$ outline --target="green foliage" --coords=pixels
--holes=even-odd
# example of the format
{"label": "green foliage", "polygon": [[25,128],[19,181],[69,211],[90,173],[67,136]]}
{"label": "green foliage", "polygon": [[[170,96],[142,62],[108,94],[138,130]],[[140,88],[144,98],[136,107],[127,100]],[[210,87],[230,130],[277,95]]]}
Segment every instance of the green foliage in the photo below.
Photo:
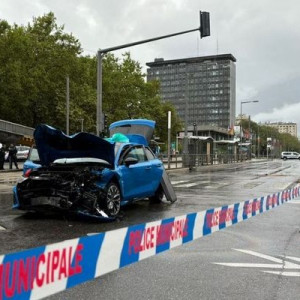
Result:
{"label": "green foliage", "polygon": [[[84,119],[84,130],[94,133],[96,129],[97,69],[97,57],[81,56],[81,46],[78,40],[71,34],[64,32],[64,26],[57,25],[55,15],[51,12],[35,19],[26,26],[10,25],[4,20],[0,20],[0,118],[25,125],[34,127],[40,123],[46,123],[64,130],[66,121],[66,79],[68,75],[70,82],[70,132],[74,133],[80,130],[81,123],[80,119]],[[144,118],[155,120],[157,124],[156,135],[160,137],[162,141],[167,141],[167,110],[172,111],[172,133],[175,140],[176,131],[181,130],[181,124],[173,106],[169,103],[162,103],[159,96],[159,82],[146,83],[139,63],[131,58],[129,53],[125,53],[120,60],[110,53],[103,58],[103,110],[108,116],[108,123],[123,119]]]}
{"label": "green foliage", "polygon": [[[257,144],[257,140],[259,137],[260,154],[267,154],[267,138],[272,138],[272,142],[273,146],[277,149],[277,155],[282,151],[295,151],[300,152],[300,143],[297,137],[295,137],[287,133],[281,133],[275,128],[265,125],[261,125],[251,121],[250,124],[251,132],[255,134],[253,142]],[[249,129],[249,121],[243,120],[242,123],[242,127],[245,129]]]}

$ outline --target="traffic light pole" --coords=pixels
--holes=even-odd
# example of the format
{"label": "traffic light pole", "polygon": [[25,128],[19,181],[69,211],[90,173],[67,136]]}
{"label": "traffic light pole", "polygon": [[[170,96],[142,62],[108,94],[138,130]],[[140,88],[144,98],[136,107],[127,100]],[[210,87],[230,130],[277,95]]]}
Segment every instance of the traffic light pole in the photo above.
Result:
{"label": "traffic light pole", "polygon": [[97,57],[98,61],[97,66],[97,109],[96,116],[97,120],[96,125],[96,134],[99,136],[101,132],[102,132],[104,128],[103,124],[102,101],[102,61],[103,55],[109,52],[125,48],[134,46],[151,42],[163,39],[193,32],[199,30],[201,38],[205,37],[210,35],[210,29],[209,12],[200,12],[200,27],[193,29],[175,33],[144,40],[136,42],[125,44],[118,46],[98,50]]}

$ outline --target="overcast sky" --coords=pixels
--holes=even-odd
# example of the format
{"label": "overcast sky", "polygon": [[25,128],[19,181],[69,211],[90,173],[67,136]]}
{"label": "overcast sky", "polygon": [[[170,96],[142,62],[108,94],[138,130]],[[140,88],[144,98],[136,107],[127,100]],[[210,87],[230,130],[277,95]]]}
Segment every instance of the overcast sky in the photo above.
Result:
{"label": "overcast sky", "polygon": [[[192,29],[199,27],[199,10],[210,12],[211,24],[211,36],[201,40],[198,32],[191,33],[130,48],[133,59],[138,60],[142,66],[158,57],[169,59],[184,58],[197,56],[230,53],[237,58],[237,99],[236,114],[240,113],[240,100],[259,100],[259,103],[243,104],[243,113],[251,114],[251,118],[258,122],[272,121],[297,122],[300,132],[300,20],[299,16],[300,8],[300,0],[262,0],[258,1],[248,0],[109,0],[64,1],[60,0],[1,0],[0,18],[19,25],[31,22],[33,17],[40,16],[50,11],[54,12],[59,25],[65,25],[65,30],[72,33],[80,41],[85,54],[95,55],[97,50],[167,34]],[[119,56],[124,50],[114,53]]]}

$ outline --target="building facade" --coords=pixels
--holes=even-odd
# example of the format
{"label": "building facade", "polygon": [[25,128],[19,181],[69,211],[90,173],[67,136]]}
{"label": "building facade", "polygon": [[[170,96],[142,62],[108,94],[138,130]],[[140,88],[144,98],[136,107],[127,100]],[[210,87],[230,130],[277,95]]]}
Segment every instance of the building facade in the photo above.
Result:
{"label": "building facade", "polygon": [[147,81],[156,80],[160,80],[160,91],[162,100],[171,102],[175,107],[182,121],[186,122],[188,126],[194,126],[198,127],[205,126],[223,128],[227,130],[234,125],[235,121],[236,99],[236,68],[235,64],[236,60],[231,54],[221,54],[223,55],[207,56],[173,60],[155,59],[155,61],[145,64],[149,67],[147,70]]}
{"label": "building facade", "polygon": [[297,123],[289,122],[269,122],[264,124],[267,126],[269,126],[275,128],[280,132],[278,133],[287,133],[295,137],[297,137]]}

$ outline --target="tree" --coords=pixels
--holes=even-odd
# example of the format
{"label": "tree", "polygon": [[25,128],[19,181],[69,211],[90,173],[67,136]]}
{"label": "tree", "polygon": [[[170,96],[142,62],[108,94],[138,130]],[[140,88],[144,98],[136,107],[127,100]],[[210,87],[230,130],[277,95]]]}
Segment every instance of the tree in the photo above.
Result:
{"label": "tree", "polygon": [[[285,151],[295,151],[300,152],[300,143],[297,137],[295,137],[287,133],[281,133],[275,128],[265,125],[260,125],[255,122],[251,121],[250,124],[251,128],[251,132],[255,134],[255,139],[251,140],[255,145],[259,145],[260,151],[259,155],[267,155],[267,137],[272,139],[271,145],[272,143],[272,154],[279,157],[280,156],[280,152]],[[242,120],[242,127],[249,130],[249,121]],[[270,154],[270,149],[269,152]]]}
{"label": "tree", "polygon": [[1,114],[5,118],[11,121],[34,127],[41,122],[56,123],[60,123],[57,118],[59,115],[57,108],[63,99],[62,94],[65,89],[65,76],[72,73],[72,67],[81,51],[79,42],[70,34],[63,33],[63,26],[57,26],[54,14],[51,12],[41,17],[33,19],[33,23],[26,26],[19,26],[15,25],[11,27],[5,26],[5,21],[2,21],[0,41],[0,47],[1,79],[1,91],[4,91],[1,95]]}
{"label": "tree", "polygon": [[[80,120],[84,118],[84,131],[96,133],[97,67],[97,58],[81,55],[81,46],[79,42],[73,35],[64,32],[64,26],[57,25],[54,13],[50,12],[40,17],[33,18],[33,21],[25,26],[10,25],[4,20],[0,21],[0,118],[33,127],[41,123],[46,123],[58,128],[65,129],[66,104],[66,76],[70,78],[70,133],[78,132],[81,124]],[[159,96],[159,82],[148,83],[144,81],[145,76],[139,63],[131,58],[130,53],[125,53],[122,59],[117,58],[112,54],[107,54],[103,59],[103,110],[108,116],[108,123],[123,119],[144,118],[155,120],[157,124],[156,132],[163,140],[167,140],[166,133],[167,111],[171,109],[173,118],[172,127],[173,137],[176,130],[180,130],[180,122],[172,105],[168,103],[162,103]]]}

